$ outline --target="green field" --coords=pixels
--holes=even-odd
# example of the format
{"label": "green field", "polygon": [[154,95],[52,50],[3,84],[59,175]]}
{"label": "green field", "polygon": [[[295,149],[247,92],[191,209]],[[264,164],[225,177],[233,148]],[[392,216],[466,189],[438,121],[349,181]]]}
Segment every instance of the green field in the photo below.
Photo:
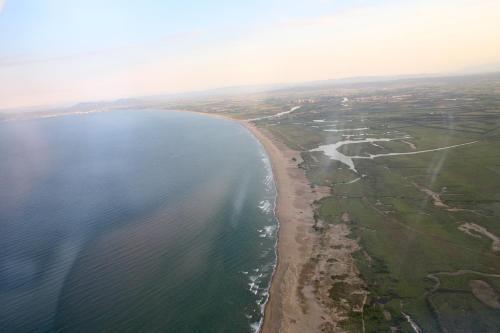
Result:
{"label": "green field", "polygon": [[[317,213],[319,218],[329,223],[340,223],[340,216],[345,212],[350,213],[352,237],[358,239],[362,250],[355,254],[357,266],[370,294],[364,313],[365,331],[412,330],[402,313],[408,314],[425,332],[497,332],[500,326],[500,310],[480,301],[465,280],[483,280],[492,287],[498,299],[500,292],[500,266],[500,252],[492,250],[492,239],[476,232],[466,233],[458,228],[465,223],[472,223],[484,228],[493,235],[500,235],[500,93],[500,78],[440,83],[417,82],[411,87],[376,85],[366,89],[360,88],[342,96],[322,96],[286,118],[262,124],[293,148],[302,150],[305,171],[313,184],[331,186],[333,195],[322,200]],[[409,138],[387,142],[348,144],[338,150],[348,156],[424,150],[477,141],[471,145],[427,153],[354,160],[358,173],[351,171],[345,164],[331,159],[320,152],[308,152],[311,148],[345,139],[342,135],[352,135],[351,139],[358,140],[368,137]],[[353,312],[351,318],[344,326],[353,331],[361,330],[360,315]],[[438,194],[444,206],[436,206],[432,197],[423,188]],[[465,275],[443,276],[439,272],[458,272],[462,270],[471,271]],[[337,132],[323,131],[330,128],[343,129]],[[350,129],[369,128],[363,132]],[[342,104],[345,95],[350,102]],[[316,126],[324,123],[336,126]],[[362,175],[358,181],[349,183]]]}
{"label": "green field", "polygon": [[[498,332],[500,327],[500,251],[493,246],[500,233],[500,75],[425,79],[326,87],[312,87],[290,91],[280,91],[232,102],[233,109],[222,101],[211,103],[212,110],[240,118],[248,118],[284,111],[295,105],[303,105],[300,109],[283,117],[265,119],[256,122],[258,126],[267,128],[279,139],[292,148],[300,151],[304,161],[301,165],[313,185],[330,186],[332,194],[317,205],[316,217],[320,222],[332,225],[343,222],[340,217],[346,212],[350,215],[350,237],[357,240],[362,248],[354,254],[356,264],[369,295],[362,312],[351,311],[349,318],[342,323],[348,331],[357,332],[364,326],[366,332],[415,332],[405,314],[424,332]],[[311,149],[345,140],[362,140],[368,138],[389,138],[393,140],[347,144],[337,150],[347,156],[412,152],[446,147],[471,142],[475,143],[464,146],[425,153],[353,160],[357,173],[341,162]],[[336,278],[330,291],[332,301],[340,307],[344,299],[355,303],[354,287]],[[207,105],[197,104],[189,107],[201,110]]]}

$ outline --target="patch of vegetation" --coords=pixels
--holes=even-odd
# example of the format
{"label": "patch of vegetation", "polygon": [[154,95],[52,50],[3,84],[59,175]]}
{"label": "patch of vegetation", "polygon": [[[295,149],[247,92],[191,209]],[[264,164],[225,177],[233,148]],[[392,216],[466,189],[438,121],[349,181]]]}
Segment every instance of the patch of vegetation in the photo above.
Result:
{"label": "patch of vegetation", "polygon": [[[351,332],[361,332],[364,323],[366,332],[388,332],[392,327],[402,332],[413,332],[402,312],[406,313],[426,332],[466,332],[498,332],[498,311],[487,308],[470,293],[469,283],[473,275],[448,276],[439,275],[441,286],[435,291],[436,281],[431,274],[468,270],[491,274],[500,274],[500,253],[492,251],[491,240],[483,235],[470,235],[458,229],[464,222],[477,224],[496,236],[500,236],[500,75],[479,76],[410,80],[325,87],[307,87],[239,100],[201,101],[190,105],[191,109],[220,113],[246,119],[281,112],[295,105],[303,105],[300,109],[283,117],[258,121],[257,126],[264,127],[278,139],[293,149],[300,151],[304,162],[300,165],[313,186],[330,186],[332,195],[317,203],[315,220],[329,224],[344,223],[342,215],[348,213],[351,236],[359,242],[362,249],[355,254],[357,267],[370,293],[362,312],[351,311],[343,326]],[[470,142],[476,143],[456,148],[413,155],[390,156],[373,159],[354,159],[357,174],[346,165],[310,149],[344,140],[360,140],[367,138],[392,138],[394,141],[342,145],[339,151],[349,156],[409,152],[438,148]],[[348,297],[348,288],[332,278],[332,297]],[[500,279],[483,277],[498,292]],[[442,204],[438,205],[431,193],[437,194]],[[325,228],[318,226],[317,233],[325,232]],[[178,103],[178,109],[188,108]]]}
{"label": "patch of vegetation", "polygon": [[[492,84],[500,88],[500,78],[495,81],[461,83],[460,87],[450,83],[431,88],[424,86],[405,88],[383,86],[384,90],[357,89],[349,95],[350,104],[348,111],[337,102],[341,97],[319,96],[308,110],[300,110],[291,117],[274,123],[269,129],[292,148],[302,151],[303,167],[312,184],[331,186],[333,195],[320,201],[317,210],[317,218],[328,223],[341,223],[343,212],[349,212],[352,237],[359,240],[362,250],[354,254],[358,269],[370,292],[370,299],[364,307],[363,320],[360,312],[352,312],[342,326],[353,332],[359,331],[363,321],[367,332],[389,331],[392,326],[404,332],[413,331],[401,312],[407,313],[425,332],[456,331],[474,331],[495,332],[495,327],[500,327],[493,315],[497,310],[489,310],[471,294],[468,284],[471,277],[440,277],[442,286],[427,298],[435,283],[428,275],[437,272],[455,272],[459,270],[470,270],[487,273],[500,273],[500,254],[491,250],[491,240],[483,236],[472,237],[457,228],[465,221],[477,224],[500,236],[500,153],[500,97],[495,93],[486,94]],[[379,147],[366,143],[343,146],[340,151],[348,155],[363,155],[431,149],[475,141],[479,142],[468,146],[422,154],[392,156],[374,159],[354,160],[358,175],[341,162],[330,159],[320,152],[308,152],[311,148],[345,139],[342,135],[350,135],[362,139],[359,132],[326,132],[311,119],[337,120],[336,128],[368,127],[364,137],[410,137],[400,141],[380,142]],[[332,279],[331,296],[339,298],[349,298],[349,285]],[[421,189],[427,189],[439,195],[445,206],[437,206],[433,197]],[[497,288],[499,279],[489,278],[488,283]],[[482,324],[472,329],[479,320]],[[390,96],[405,96],[397,99]]]}

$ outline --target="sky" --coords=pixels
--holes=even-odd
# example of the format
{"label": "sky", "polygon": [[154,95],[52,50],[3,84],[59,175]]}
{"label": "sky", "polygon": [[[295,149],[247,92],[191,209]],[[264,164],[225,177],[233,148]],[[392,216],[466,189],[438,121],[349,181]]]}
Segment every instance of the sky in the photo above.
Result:
{"label": "sky", "polygon": [[450,73],[500,63],[500,0],[429,0],[412,1],[398,0],[259,0],[246,1],[230,0],[192,1],[149,0],[135,1],[111,0],[0,0],[0,109],[31,106],[38,106],[201,90],[237,85],[287,83],[361,76],[436,73]]}

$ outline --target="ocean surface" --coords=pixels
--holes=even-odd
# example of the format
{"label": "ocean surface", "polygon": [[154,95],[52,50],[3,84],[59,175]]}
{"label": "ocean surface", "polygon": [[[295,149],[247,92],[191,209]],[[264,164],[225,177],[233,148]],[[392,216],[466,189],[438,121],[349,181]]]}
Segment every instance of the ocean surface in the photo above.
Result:
{"label": "ocean surface", "polygon": [[149,110],[128,110],[0,123],[0,332],[252,332],[258,328],[275,262],[275,247],[277,227],[274,210],[276,192],[269,162],[261,146],[245,128],[231,121],[186,113]]}

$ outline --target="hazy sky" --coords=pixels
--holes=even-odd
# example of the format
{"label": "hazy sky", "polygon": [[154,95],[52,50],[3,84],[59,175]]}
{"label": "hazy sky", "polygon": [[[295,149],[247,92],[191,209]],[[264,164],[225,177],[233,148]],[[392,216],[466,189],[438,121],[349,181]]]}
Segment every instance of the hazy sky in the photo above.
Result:
{"label": "hazy sky", "polygon": [[226,0],[183,1],[153,0],[129,1],[113,0],[0,0],[0,108],[50,104],[196,90],[235,85],[306,81],[354,76],[446,72],[459,71],[470,67],[500,63],[500,0],[436,0],[430,1],[354,0],[256,0],[248,1]]}

